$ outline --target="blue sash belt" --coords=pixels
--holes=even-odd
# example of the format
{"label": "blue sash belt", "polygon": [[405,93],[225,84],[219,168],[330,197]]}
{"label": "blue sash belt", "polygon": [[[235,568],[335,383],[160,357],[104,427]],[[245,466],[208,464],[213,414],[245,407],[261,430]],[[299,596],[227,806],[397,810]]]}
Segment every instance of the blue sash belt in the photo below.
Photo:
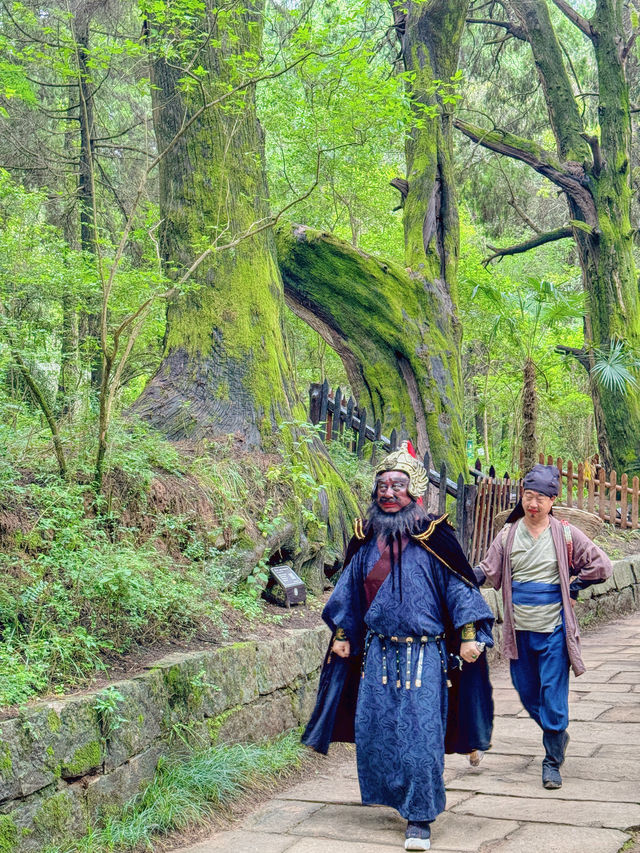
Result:
{"label": "blue sash belt", "polygon": [[512,599],[514,604],[521,605],[537,606],[557,603],[561,603],[562,599],[560,585],[534,581],[524,582],[512,581]]}

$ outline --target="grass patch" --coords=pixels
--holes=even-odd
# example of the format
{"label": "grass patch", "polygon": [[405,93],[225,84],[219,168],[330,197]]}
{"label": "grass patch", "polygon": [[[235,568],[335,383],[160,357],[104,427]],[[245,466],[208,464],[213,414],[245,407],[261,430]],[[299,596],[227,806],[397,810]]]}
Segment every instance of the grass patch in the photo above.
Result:
{"label": "grass patch", "polygon": [[306,751],[300,742],[300,730],[294,730],[276,739],[259,744],[239,744],[213,747],[192,753],[187,757],[164,760],[159,766],[154,779],[144,791],[126,804],[117,815],[111,815],[98,823],[82,839],[47,847],[42,853],[106,853],[110,851],[126,851],[144,847],[151,848],[153,839],[176,830],[183,830],[206,822],[216,815],[220,815],[242,796],[252,791],[267,789],[277,779],[299,767]]}

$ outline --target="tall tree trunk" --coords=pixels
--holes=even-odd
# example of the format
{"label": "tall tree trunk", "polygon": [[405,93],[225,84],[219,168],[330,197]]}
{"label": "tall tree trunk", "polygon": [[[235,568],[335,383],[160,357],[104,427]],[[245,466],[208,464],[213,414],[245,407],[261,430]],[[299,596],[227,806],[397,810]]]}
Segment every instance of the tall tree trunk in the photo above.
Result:
{"label": "tall tree trunk", "polygon": [[[589,296],[588,313],[585,318],[586,367],[590,370],[594,363],[594,347],[606,352],[619,340],[635,351],[640,347],[640,304],[633,250],[634,229],[631,224],[631,130],[629,89],[625,74],[626,53],[621,0],[596,0],[594,15],[588,20],[567,3],[554,0],[555,4],[591,41],[598,71],[599,136],[590,135],[582,123],[545,0],[511,0],[510,4],[521,25],[520,36],[528,40],[543,89],[550,122],[556,141],[556,155],[546,151],[535,143],[500,130],[485,130],[456,119],[456,126],[476,142],[492,150],[526,163],[564,191],[569,207],[570,221],[582,270],[584,287]],[[589,374],[600,453],[605,467],[634,473],[640,470],[640,400],[637,394],[622,394],[603,387]]]}
{"label": "tall tree trunk", "polygon": [[[275,242],[270,228],[239,241],[233,249],[209,252],[190,277],[195,287],[168,308],[163,362],[134,406],[134,411],[172,438],[213,436],[230,433],[241,434],[248,446],[260,446],[271,433],[279,416],[290,417],[291,369],[282,330],[283,288],[275,257]],[[202,106],[223,96],[225,91],[239,83],[237,61],[244,51],[256,56],[261,50],[264,0],[253,0],[220,16],[208,6],[207,23],[211,32],[199,48],[198,61],[206,70],[197,87],[182,87],[185,70],[158,50],[151,62],[154,125],[159,151],[167,151],[160,164],[161,249],[168,273],[178,280],[208,246],[233,242],[269,219],[262,133],[256,114],[254,85],[247,86],[239,95],[217,106],[201,110]],[[151,18],[149,25],[152,43],[164,34]]]}
{"label": "tall tree trunk", "polygon": [[418,352],[427,378],[420,386],[434,458],[453,460],[457,470],[466,470],[466,457],[462,412],[461,328],[456,314],[459,243],[459,224],[452,165],[452,119],[450,109],[434,92],[438,80],[448,84],[457,69],[460,41],[469,4],[467,0],[426,0],[422,2],[391,3],[397,30],[401,37],[404,69],[412,74],[411,90],[417,121],[406,143],[407,189],[404,205],[405,261],[414,284],[420,306],[419,322],[427,325],[430,330]]}
{"label": "tall tree trunk", "polygon": [[534,362],[528,357],[523,367],[522,419],[523,417],[522,438],[523,462],[523,472],[527,472],[537,463],[537,442],[536,431],[538,406],[536,382],[536,368]]}

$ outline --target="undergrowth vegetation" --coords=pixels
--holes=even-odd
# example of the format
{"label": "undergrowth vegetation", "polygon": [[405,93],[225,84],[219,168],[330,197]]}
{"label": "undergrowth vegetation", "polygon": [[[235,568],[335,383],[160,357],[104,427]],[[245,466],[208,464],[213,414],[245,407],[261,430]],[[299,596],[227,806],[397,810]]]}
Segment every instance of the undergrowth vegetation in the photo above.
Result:
{"label": "undergrowth vegetation", "polygon": [[[73,471],[66,482],[58,476],[52,460],[49,440],[36,415],[26,418],[22,407],[10,430],[5,409],[0,455],[0,706],[21,703],[36,695],[77,685],[118,656],[171,639],[224,640],[228,608],[239,610],[249,620],[265,616],[261,594],[268,553],[261,544],[284,523],[284,511],[299,513],[317,536],[324,526],[314,507],[320,485],[314,482],[299,450],[314,432],[299,424],[299,438],[289,444],[289,455],[250,455],[239,448],[233,436],[214,442],[171,444],[139,423],[116,422],[101,497],[91,489],[90,453],[78,427],[63,436]],[[340,455],[340,465],[357,464],[336,444],[332,451]],[[38,471],[25,464],[27,460],[41,459]]]}
{"label": "undergrowth vegetation", "polygon": [[145,790],[129,802],[117,813],[104,817],[82,839],[47,848],[43,853],[103,853],[152,847],[152,840],[173,831],[196,826],[220,814],[235,800],[247,792],[269,789],[275,780],[301,765],[305,749],[301,744],[299,731],[295,730],[272,741],[259,744],[216,746],[181,757],[161,759],[154,779]]}

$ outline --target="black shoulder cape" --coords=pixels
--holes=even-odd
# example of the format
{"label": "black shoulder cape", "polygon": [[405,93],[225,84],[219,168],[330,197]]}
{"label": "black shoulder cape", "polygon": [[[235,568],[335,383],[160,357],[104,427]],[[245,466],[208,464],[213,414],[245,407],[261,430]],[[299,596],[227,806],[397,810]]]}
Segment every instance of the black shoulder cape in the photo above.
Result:
{"label": "black shoulder cape", "polygon": [[[445,751],[466,754],[475,749],[486,751],[490,746],[493,723],[493,699],[485,653],[473,665],[462,665],[457,653],[460,643],[460,632],[454,628],[445,612],[446,644],[450,660],[447,728],[445,738]],[[315,708],[302,737],[302,742],[325,755],[331,742],[355,742],[354,719],[360,676],[361,657],[355,656],[345,659],[330,654],[332,638],[322,667]],[[436,558],[462,581],[477,588],[477,581],[451,526],[446,515],[439,517],[429,515],[411,535],[413,540]],[[373,539],[374,531],[359,518],[354,525],[354,535],[348,544],[343,563],[345,568],[361,548]]]}

